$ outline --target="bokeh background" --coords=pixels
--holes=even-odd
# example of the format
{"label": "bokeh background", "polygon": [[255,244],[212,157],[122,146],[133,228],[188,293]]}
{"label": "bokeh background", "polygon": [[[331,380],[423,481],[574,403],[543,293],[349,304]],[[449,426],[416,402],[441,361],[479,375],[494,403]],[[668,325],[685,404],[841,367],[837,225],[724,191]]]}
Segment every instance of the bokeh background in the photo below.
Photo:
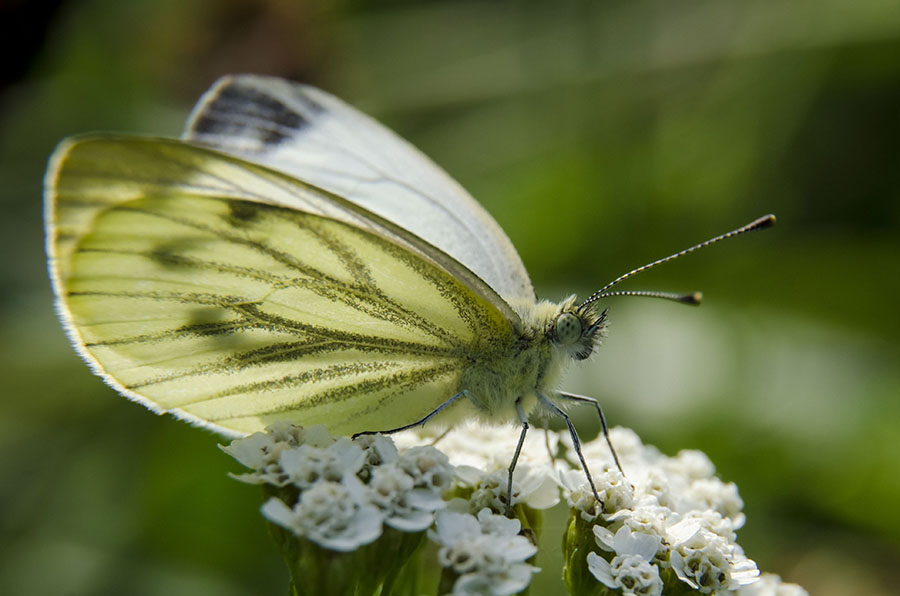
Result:
{"label": "bokeh background", "polygon": [[[45,160],[58,140],[73,133],[107,130],[176,136],[194,100],[219,75],[233,71],[275,74],[320,85],[373,114],[428,153],[483,202],[516,244],[541,296],[585,295],[624,271],[773,211],[780,219],[775,228],[682,260],[628,282],[627,289],[704,290],[706,303],[698,309],[640,299],[611,300],[611,335],[600,356],[568,379],[567,387],[600,398],[612,423],[628,426],[669,454],[696,447],[709,454],[724,479],[738,482],[749,519],[739,539],[759,565],[818,594],[894,594],[900,559],[900,234],[900,11],[893,0],[451,2],[234,0],[4,0],[0,5],[0,37],[4,46],[0,100],[0,518],[0,593],[12,595],[240,595],[285,593],[287,577],[257,513],[258,493],[225,477],[235,464],[217,450],[215,437],[126,402],[92,375],[70,349],[54,316],[42,245],[41,186]],[[550,516],[534,594],[559,593],[558,547],[564,514]],[[587,415],[580,424],[587,437],[597,430]]]}

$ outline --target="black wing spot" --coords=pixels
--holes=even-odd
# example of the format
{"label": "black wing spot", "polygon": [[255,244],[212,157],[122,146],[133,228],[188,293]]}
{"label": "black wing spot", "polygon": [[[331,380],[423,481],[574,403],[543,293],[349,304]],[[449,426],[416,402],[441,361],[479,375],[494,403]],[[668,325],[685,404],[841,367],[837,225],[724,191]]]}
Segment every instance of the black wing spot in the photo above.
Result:
{"label": "black wing spot", "polygon": [[228,310],[221,308],[203,308],[192,311],[190,315],[190,322],[182,326],[175,330],[175,334],[192,335],[200,337],[220,337],[230,335],[235,332],[235,323]]}
{"label": "black wing spot", "polygon": [[151,249],[146,255],[151,260],[155,263],[168,269],[175,269],[188,267],[193,265],[195,260],[184,255],[197,248],[200,241],[196,239],[181,239],[177,240],[173,240],[162,243]]}
{"label": "black wing spot", "polygon": [[228,217],[231,222],[235,224],[244,224],[249,223],[257,219],[260,213],[260,206],[249,201],[237,200],[229,200],[228,203],[229,212]]}

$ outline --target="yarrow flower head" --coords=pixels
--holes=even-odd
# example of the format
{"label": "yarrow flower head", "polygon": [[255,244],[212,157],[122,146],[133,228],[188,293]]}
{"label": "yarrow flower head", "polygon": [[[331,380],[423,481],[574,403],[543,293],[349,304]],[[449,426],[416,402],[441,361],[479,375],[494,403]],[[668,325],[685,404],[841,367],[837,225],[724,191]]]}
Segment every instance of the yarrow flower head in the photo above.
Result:
{"label": "yarrow flower head", "polygon": [[[454,470],[446,456],[429,446],[399,451],[390,439],[382,436],[365,436],[355,441],[347,437],[335,439],[322,427],[301,428],[289,423],[277,423],[267,428],[265,433],[255,433],[222,448],[251,470],[233,477],[244,482],[262,485],[266,499],[260,513],[266,518],[291,574],[293,585],[301,589],[291,593],[365,593],[382,590],[387,594],[399,571],[414,557],[425,538],[425,531],[434,523],[434,512],[446,507],[442,496],[452,485]],[[384,564],[380,553],[390,553],[390,564]]]}
{"label": "yarrow flower head", "polygon": [[[250,470],[233,476],[238,480],[262,486],[265,500],[261,510],[286,560],[297,593],[387,594],[419,573],[426,537],[439,544],[438,563],[443,567],[438,594],[504,596],[525,591],[538,569],[531,563],[542,527],[541,511],[559,503],[561,491],[571,511],[564,536],[564,579],[571,594],[622,594],[628,596],[659,596],[663,594],[737,594],[741,596],[803,596],[802,587],[782,583],[777,576],[763,576],[737,543],[737,531],[744,525],[743,503],[734,484],[716,479],[713,463],[700,451],[685,451],[669,458],[624,428],[609,432],[623,468],[619,470],[603,437],[582,445],[597,496],[568,440],[555,434],[526,440],[509,489],[509,447],[517,443],[519,430],[468,424],[440,439],[440,448],[415,444],[413,433],[404,433],[399,442],[381,435],[366,435],[356,439],[331,437],[324,427],[301,428],[289,423],[278,423],[222,448]],[[551,456],[561,444],[566,451],[560,460]]]}
{"label": "yarrow flower head", "polygon": [[284,451],[294,449],[303,445],[311,447],[327,447],[335,441],[323,426],[317,426],[306,429],[285,421],[278,421],[266,428],[266,432],[258,432],[234,441],[229,446],[221,446],[222,450],[233,457],[240,463],[253,471],[245,474],[231,474],[234,478],[247,483],[283,486],[289,484],[290,480],[282,467],[281,456]]}
{"label": "yarrow flower head", "polygon": [[406,450],[393,459],[371,468],[368,487],[371,502],[376,505],[385,517],[385,523],[396,529],[409,532],[422,531],[431,526],[434,512],[446,506],[441,494],[450,488],[453,476],[452,468],[446,456],[430,445]]}
{"label": "yarrow flower head", "polygon": [[[396,444],[402,448],[432,442],[439,438],[441,450],[448,455],[452,464],[457,467],[466,466],[479,470],[486,474],[509,468],[510,449],[517,444],[521,429],[514,425],[490,424],[477,421],[467,421],[457,424],[450,432],[445,434],[436,427],[425,426],[393,435]],[[519,456],[519,464],[528,466],[534,469],[544,468],[549,471],[553,469],[552,455],[557,453],[560,436],[556,433],[532,432],[527,435]]]}
{"label": "yarrow flower head", "polygon": [[327,549],[338,551],[352,551],[379,538],[382,530],[382,518],[377,507],[366,502],[364,485],[352,475],[347,475],[342,482],[322,481],[301,493],[299,500],[292,506],[288,506],[278,497],[272,497],[262,506],[262,513],[268,520]]}
{"label": "yarrow flower head", "polygon": [[305,429],[281,421],[267,428],[265,433],[255,433],[222,449],[253,470],[234,477],[245,482],[269,485],[287,490],[277,491],[263,506],[262,513],[270,521],[325,548],[348,552],[381,536],[382,524],[407,532],[420,532],[432,525],[434,512],[446,506],[441,496],[451,485],[453,470],[446,456],[430,446],[416,447],[400,453],[390,440],[381,436],[364,437],[358,442],[345,437],[334,440],[321,425]]}
{"label": "yarrow flower head", "polygon": [[740,547],[725,537],[703,528],[698,521],[688,518],[672,526],[669,530],[669,540],[671,547],[669,562],[678,578],[703,594],[712,594],[727,590],[732,590],[754,582],[759,577],[759,571],[755,563],[746,557]]}
{"label": "yarrow flower head", "polygon": [[744,522],[742,503],[735,487],[714,477],[714,467],[706,456],[696,451],[685,451],[672,458],[665,457],[654,448],[643,446],[631,431],[612,429],[613,445],[625,447],[618,452],[626,477],[615,470],[605,439],[598,439],[584,445],[584,454],[590,454],[588,466],[602,470],[594,478],[598,493],[604,503],[602,511],[592,504],[589,486],[572,471],[561,472],[560,482],[571,508],[570,520],[565,541],[568,571],[566,577],[571,590],[577,594],[584,581],[576,571],[584,566],[583,553],[587,551],[586,562],[589,573],[609,589],[621,590],[625,594],[660,594],[664,583],[671,581],[697,593],[712,594],[735,590],[753,583],[760,574],[756,564],[746,557],[736,542],[736,531]]}
{"label": "yarrow flower head", "polygon": [[594,486],[603,504],[598,502],[582,469],[570,469],[558,472],[557,481],[562,488],[571,511],[577,511],[579,516],[586,521],[595,520],[602,512],[614,512],[623,510],[632,506],[635,500],[633,487],[617,468],[612,467],[593,474]]}
{"label": "yarrow flower head", "polygon": [[660,577],[658,567],[651,563],[661,545],[661,538],[656,535],[633,532],[629,527],[623,525],[614,536],[609,536],[609,531],[599,525],[593,528],[599,545],[614,550],[615,555],[610,562],[594,552],[588,553],[587,560],[590,573],[599,581],[610,588],[619,589],[627,596],[658,596],[662,594],[663,583]]}
{"label": "yarrow flower head", "polygon": [[[549,509],[560,501],[559,490],[552,475],[545,470],[533,468],[527,465],[517,466],[513,479],[510,508],[521,503],[534,510]],[[486,474],[474,468],[468,467],[461,467],[456,470],[460,485],[473,487],[472,493],[469,498],[471,512],[475,513],[486,507],[496,512],[505,511],[507,504],[508,480],[508,470],[499,470]]]}
{"label": "yarrow flower head", "polygon": [[554,432],[534,432],[527,435],[518,458],[510,488],[509,481],[510,448],[517,444],[521,431],[518,427],[468,421],[457,425],[450,433],[439,433],[427,427],[393,435],[399,445],[414,445],[425,440],[440,441],[439,447],[455,468],[453,496],[465,499],[469,503],[465,510],[474,515],[486,507],[497,513],[510,513],[519,519],[527,531],[535,530],[541,516],[540,511],[551,508],[560,501],[560,492],[555,479],[557,474],[553,458],[559,446],[559,435]]}
{"label": "yarrow flower head", "polygon": [[452,583],[451,591],[454,596],[506,596],[520,592],[527,587],[532,575],[539,569],[525,562],[537,553],[537,548],[524,536],[518,535],[521,528],[519,521],[495,514],[485,507],[476,515],[441,510],[436,516],[435,529],[429,532],[429,537],[441,546],[438,555],[439,562],[447,571],[446,578],[441,584]]}

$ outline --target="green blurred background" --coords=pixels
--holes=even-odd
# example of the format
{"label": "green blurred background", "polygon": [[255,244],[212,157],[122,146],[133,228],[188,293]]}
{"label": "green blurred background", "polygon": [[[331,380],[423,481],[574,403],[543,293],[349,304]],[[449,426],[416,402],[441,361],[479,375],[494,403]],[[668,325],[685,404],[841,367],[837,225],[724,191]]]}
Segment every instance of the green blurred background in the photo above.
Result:
{"label": "green blurred background", "polygon": [[[235,465],[215,448],[216,438],[127,402],[92,376],[71,350],[54,316],[42,249],[41,182],[45,160],[58,140],[73,133],[109,130],[176,136],[194,100],[217,76],[235,71],[275,74],[320,85],[373,114],[428,153],[483,202],[512,238],[543,297],[586,294],[626,270],[774,211],[778,226],[645,274],[622,289],[704,290],[706,303],[699,309],[638,299],[611,301],[611,334],[599,357],[570,377],[567,387],[601,398],[612,424],[629,426],[668,453],[696,447],[709,454],[723,478],[739,483],[749,520],[739,539],[759,565],[820,594],[893,594],[900,561],[900,317],[900,10],[895,0],[439,2],[189,0],[5,0],[0,9],[5,54],[0,102],[0,355],[1,398],[0,423],[0,593],[14,595],[240,595],[285,593],[287,578],[257,513],[258,493],[225,477]],[[549,517],[536,594],[559,592],[558,547],[563,518]],[[584,434],[597,431],[585,416]]]}

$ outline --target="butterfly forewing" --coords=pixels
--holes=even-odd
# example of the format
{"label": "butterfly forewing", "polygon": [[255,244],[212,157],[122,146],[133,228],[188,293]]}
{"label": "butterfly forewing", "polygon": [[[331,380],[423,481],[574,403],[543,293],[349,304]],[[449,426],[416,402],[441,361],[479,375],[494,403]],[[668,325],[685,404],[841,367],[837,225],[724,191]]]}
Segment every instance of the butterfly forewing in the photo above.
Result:
{"label": "butterfly forewing", "polygon": [[222,77],[197,103],[183,137],[272,168],[331,191],[395,223],[447,253],[473,271],[505,298],[534,299],[534,292],[522,261],[500,226],[460,185],[417,149],[384,126],[339,99],[319,89],[270,77],[242,75]]}
{"label": "butterfly forewing", "polygon": [[[509,337],[513,323],[483,296],[428,257],[371,229],[314,213],[245,199],[266,192],[301,202],[309,188],[189,146],[179,147],[178,164],[193,163],[176,174],[164,169],[173,147],[144,140],[100,140],[68,145],[56,160],[51,192],[55,203],[57,241],[52,245],[56,290],[76,343],[110,383],[133,398],[221,430],[239,433],[257,430],[277,419],[293,419],[305,425],[321,423],[340,433],[396,427],[424,416],[458,390],[459,378],[467,363],[478,357],[486,339]],[[138,176],[109,155],[124,148],[136,156],[155,156]]]}

